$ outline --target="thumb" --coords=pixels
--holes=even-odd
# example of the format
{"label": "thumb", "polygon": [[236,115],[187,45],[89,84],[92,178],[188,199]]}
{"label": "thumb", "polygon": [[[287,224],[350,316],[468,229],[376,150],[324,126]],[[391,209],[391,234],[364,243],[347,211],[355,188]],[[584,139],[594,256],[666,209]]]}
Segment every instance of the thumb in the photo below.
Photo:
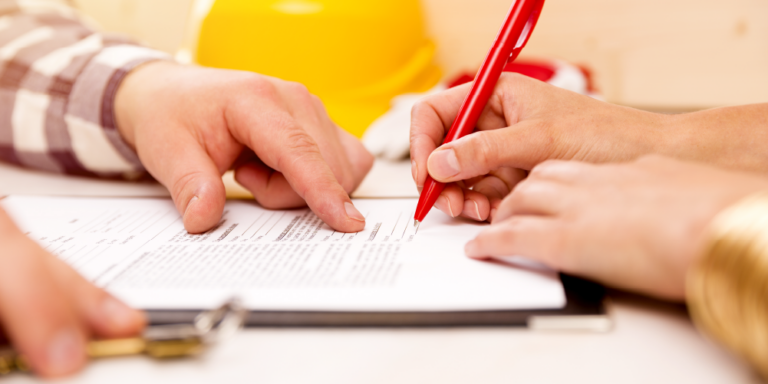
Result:
{"label": "thumb", "polygon": [[150,170],[155,177],[168,189],[178,210],[183,216],[184,226],[189,233],[202,233],[212,228],[220,221],[226,200],[226,193],[221,174],[211,158],[198,142],[191,137],[174,139],[175,144],[153,152],[154,158],[149,161],[152,166]]}
{"label": "thumb", "polygon": [[85,351],[86,330],[70,304],[67,295],[52,277],[45,262],[46,254],[40,247],[17,230],[1,224],[3,231],[3,252],[0,252],[0,261],[4,267],[0,269],[0,316],[3,325],[15,347],[26,357],[36,373],[46,377],[52,377],[70,374],[81,367],[86,362]]}
{"label": "thumb", "polygon": [[133,309],[103,290],[96,287],[60,259],[49,255],[46,259],[51,273],[60,287],[67,289],[72,299],[72,304],[89,327],[91,332],[101,338],[116,338],[133,336],[138,334],[144,329],[147,320],[143,313]]}
{"label": "thumb", "polygon": [[438,148],[430,156],[428,160],[428,172],[437,181],[444,183],[459,181],[485,175],[502,167],[516,168],[529,170],[539,163],[549,158],[550,141],[539,130],[535,129],[535,122],[523,122],[507,128],[477,132]]}

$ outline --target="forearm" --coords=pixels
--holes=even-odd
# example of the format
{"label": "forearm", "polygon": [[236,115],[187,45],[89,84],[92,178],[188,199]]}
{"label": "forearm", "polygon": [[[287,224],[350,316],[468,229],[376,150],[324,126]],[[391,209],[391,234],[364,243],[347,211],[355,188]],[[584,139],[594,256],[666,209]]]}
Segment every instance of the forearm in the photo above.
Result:
{"label": "forearm", "polygon": [[11,1],[0,12],[6,18],[8,27],[0,31],[0,46],[6,53],[0,61],[0,160],[23,166],[60,173],[107,177],[136,177],[144,173],[144,169],[132,149],[124,143],[117,129],[114,114],[115,95],[125,75],[139,64],[167,57],[162,53],[138,46],[124,38],[103,34],[90,29],[77,18],[74,10],[55,2],[18,3]]}
{"label": "forearm", "polygon": [[768,173],[768,103],[751,105],[720,108],[685,114],[671,116],[667,118],[667,134],[665,138],[665,154],[678,158],[709,163],[733,169],[763,173]]}

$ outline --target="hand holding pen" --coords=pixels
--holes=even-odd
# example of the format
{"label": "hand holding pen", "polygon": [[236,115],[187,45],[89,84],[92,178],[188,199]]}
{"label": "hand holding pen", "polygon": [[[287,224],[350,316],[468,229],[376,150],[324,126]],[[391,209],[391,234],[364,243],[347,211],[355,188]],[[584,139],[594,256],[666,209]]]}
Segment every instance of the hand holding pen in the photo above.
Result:
{"label": "hand holding pen", "polygon": [[[497,38],[479,72],[470,92],[460,110],[456,119],[447,134],[444,143],[450,143],[472,133],[507,63],[516,59],[527,42],[537,22],[545,0],[519,0],[513,5]],[[424,219],[446,186],[427,176],[414,218],[414,225],[418,226]]]}

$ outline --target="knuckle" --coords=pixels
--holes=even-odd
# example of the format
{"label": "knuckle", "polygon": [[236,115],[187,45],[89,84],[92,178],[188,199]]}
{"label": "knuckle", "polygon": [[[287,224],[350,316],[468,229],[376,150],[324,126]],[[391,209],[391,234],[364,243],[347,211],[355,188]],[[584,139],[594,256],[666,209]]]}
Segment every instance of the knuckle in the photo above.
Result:
{"label": "knuckle", "polygon": [[524,219],[517,217],[512,217],[504,222],[504,230],[500,240],[508,244],[514,248],[518,244],[523,240],[523,232],[525,225]]}
{"label": "knuckle", "polygon": [[306,153],[319,153],[319,149],[314,139],[307,133],[301,129],[295,128],[290,130],[286,134],[286,138],[288,141],[288,148],[295,152]]}
{"label": "knuckle", "polygon": [[439,110],[438,105],[440,99],[440,95],[433,95],[421,99],[411,108],[411,136],[425,134],[434,130],[438,130],[444,133],[445,127],[442,126],[442,121],[437,111]]}
{"label": "knuckle", "polygon": [[296,103],[300,106],[307,107],[315,107],[315,101],[312,94],[311,94],[306,86],[300,83],[294,82],[287,82],[285,86],[288,92],[291,101]]}
{"label": "knuckle", "polygon": [[455,142],[452,146],[457,155],[460,164],[466,167],[481,168],[472,173],[485,174],[498,168],[496,162],[498,156],[497,152],[498,148],[496,143],[485,132],[475,132]]}
{"label": "knuckle", "polygon": [[662,163],[667,159],[663,156],[658,154],[647,154],[638,158],[636,161],[637,164],[653,165],[657,164]]}
{"label": "knuckle", "polygon": [[317,96],[313,94],[309,94],[310,100],[312,104],[317,110],[325,112],[326,110],[325,106],[321,99]]}
{"label": "knuckle", "polygon": [[434,144],[432,140],[429,135],[423,132],[412,130],[410,137],[410,142],[412,151],[421,149],[419,146],[420,143],[426,143],[424,144],[428,143],[432,144],[434,149]]}
{"label": "knuckle", "polygon": [[536,181],[540,181],[556,179],[573,179],[582,174],[593,165],[576,161],[549,160],[539,165],[530,171],[528,179]]}
{"label": "knuckle", "polygon": [[540,179],[544,178],[551,173],[552,169],[561,165],[561,162],[556,160],[548,160],[538,165],[531,170],[529,174],[529,179]]}
{"label": "knuckle", "polygon": [[529,199],[531,195],[535,193],[535,186],[533,182],[527,180],[518,184],[511,193],[508,198],[509,202],[508,203],[509,207],[514,211],[516,211],[520,208],[524,206]]}
{"label": "knuckle", "polygon": [[509,219],[506,223],[506,230],[508,234],[510,242],[516,240],[515,236],[518,236],[517,239],[519,240],[519,235],[523,228],[525,223],[523,219],[519,217],[514,217]]}
{"label": "knuckle", "polygon": [[419,100],[412,108],[411,111],[411,118],[412,122],[417,120],[424,114],[425,110],[430,108],[430,101],[432,96]]}
{"label": "knuckle", "polygon": [[285,126],[282,133],[285,145],[285,150],[281,151],[277,161],[280,170],[284,170],[287,161],[294,162],[298,162],[311,161],[320,156],[320,150],[315,140],[306,132],[294,123],[290,123]]}
{"label": "knuckle", "polygon": [[516,72],[503,72],[502,77],[502,81],[508,82],[513,84],[518,82],[525,81],[530,78],[526,76]]}
{"label": "knuckle", "polygon": [[478,155],[480,161],[487,169],[492,170],[497,168],[496,160],[498,157],[498,141],[492,139],[491,135],[483,134],[480,132],[476,132],[472,140],[477,142],[476,147],[478,151],[477,155]]}
{"label": "knuckle", "polygon": [[304,84],[296,82],[288,82],[286,86],[287,86],[290,91],[297,94],[309,96],[310,94],[308,89]]}
{"label": "knuckle", "polygon": [[253,91],[261,95],[274,95],[277,93],[275,85],[270,81],[266,77],[251,73],[244,72],[242,76],[236,80],[238,85],[244,87],[248,90]]}
{"label": "knuckle", "polygon": [[504,72],[500,79],[500,83],[504,86],[497,88],[500,93],[499,95],[506,104],[517,103],[520,96],[524,93],[526,88],[535,83],[538,82],[527,76],[513,72]]}

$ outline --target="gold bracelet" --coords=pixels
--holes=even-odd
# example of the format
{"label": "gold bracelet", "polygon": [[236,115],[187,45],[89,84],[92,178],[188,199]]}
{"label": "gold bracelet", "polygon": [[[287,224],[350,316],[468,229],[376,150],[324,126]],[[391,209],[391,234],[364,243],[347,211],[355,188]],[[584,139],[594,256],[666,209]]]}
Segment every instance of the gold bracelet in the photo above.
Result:
{"label": "gold bracelet", "polygon": [[692,318],[699,328],[749,362],[764,378],[768,378],[768,191],[747,197],[725,210],[714,219],[710,226],[709,242],[699,263],[692,268],[687,278],[687,301]]}

